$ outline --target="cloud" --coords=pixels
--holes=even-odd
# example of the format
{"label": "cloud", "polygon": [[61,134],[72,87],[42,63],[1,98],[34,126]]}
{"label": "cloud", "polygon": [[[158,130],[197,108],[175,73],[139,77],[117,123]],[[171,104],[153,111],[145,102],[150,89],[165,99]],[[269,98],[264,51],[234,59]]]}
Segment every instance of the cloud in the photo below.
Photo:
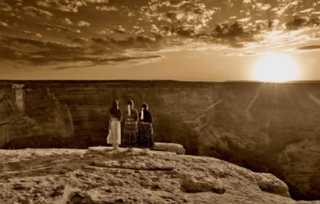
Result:
{"label": "cloud", "polygon": [[83,21],[79,21],[77,25],[80,27],[87,26],[87,27],[90,26],[90,23]]}
{"label": "cloud", "polygon": [[42,37],[42,35],[38,33],[34,33],[30,31],[21,29],[16,30],[21,33],[23,33],[30,36],[36,36],[40,38]]}
{"label": "cloud", "polygon": [[314,8],[310,8],[300,11],[298,12],[300,13],[304,13],[302,14],[308,13],[312,13],[310,12],[314,11]]}
{"label": "cloud", "polygon": [[160,30],[159,29],[155,24],[152,24],[151,27],[150,32],[155,33],[159,33]]}
{"label": "cloud", "polygon": [[96,7],[97,10],[111,11],[115,11],[117,8],[115,7],[102,5],[104,4],[108,4],[109,0],[68,0],[64,1],[54,0],[37,0],[36,2],[38,6],[59,10],[65,12],[71,12],[76,13],[79,11],[79,7],[85,7],[90,6],[87,4],[99,4]]}
{"label": "cloud", "polygon": [[97,11],[98,10],[105,11],[118,11],[118,8],[117,8],[113,6],[108,6],[105,5],[101,6],[96,6]]}
{"label": "cloud", "polygon": [[90,41],[88,39],[82,38],[76,38],[72,40],[72,42],[80,44],[86,44]]}
{"label": "cloud", "polygon": [[33,7],[34,6],[28,6],[23,8],[25,14],[29,15],[35,18],[40,17],[48,18],[49,19],[53,17],[53,14],[47,11]]}
{"label": "cloud", "polygon": [[248,22],[251,18],[252,17],[248,17],[246,18],[239,19],[236,21],[241,22]]}
{"label": "cloud", "polygon": [[251,51],[246,51],[248,52],[244,52],[228,53],[223,53],[222,56],[249,56],[260,55],[267,54],[265,53],[259,53]]}
{"label": "cloud", "polygon": [[68,45],[60,43],[54,42],[47,42],[22,38],[16,38],[9,37],[0,39],[0,45],[5,45],[0,47],[3,53],[8,53],[0,56],[0,58],[15,60],[19,60],[26,61],[30,64],[35,65],[41,65],[52,64],[58,62],[63,62],[73,58],[80,55],[84,55],[84,51],[81,47]]}
{"label": "cloud", "polygon": [[109,3],[109,0],[85,0],[86,2],[93,3],[99,3],[100,4],[105,3]]}
{"label": "cloud", "polygon": [[216,13],[216,8],[213,7],[209,8],[203,3],[201,3],[194,1],[164,1],[166,2],[151,1],[148,6],[142,6],[138,12],[143,16],[139,19],[149,22],[165,21],[165,22],[169,23],[176,28],[176,33],[183,36],[187,36],[192,37],[201,33],[205,30],[209,23],[212,19],[214,13]]}
{"label": "cloud", "polygon": [[65,18],[63,22],[69,25],[72,25],[73,24],[71,20],[69,18]]}
{"label": "cloud", "polygon": [[309,46],[305,46],[297,48],[297,50],[313,50],[320,49],[320,45],[311,45]]}
{"label": "cloud", "polygon": [[120,33],[121,34],[125,34],[126,32],[124,28],[120,25],[118,27],[114,29],[114,31]]}
{"label": "cloud", "polygon": [[113,69],[114,67],[115,66],[120,65],[122,66],[136,64],[143,64],[152,62],[160,59],[164,56],[158,55],[146,55],[134,56],[116,55],[118,56],[99,58],[89,57],[79,58],[75,60],[79,60],[79,62],[86,62],[79,65],[76,65],[73,63],[67,66],[58,66],[52,69],[57,70],[62,70],[79,68],[88,67],[95,67],[103,65],[103,69],[108,68],[105,66],[112,65]]}
{"label": "cloud", "polygon": [[108,36],[105,38],[92,38],[91,40],[95,44],[91,45],[91,49],[98,53],[103,52],[117,52],[122,51],[128,49],[150,50],[150,49],[154,50],[158,50],[161,46],[161,44],[162,38],[156,35],[152,38],[144,35],[138,35],[140,36],[132,37],[132,36],[121,40],[117,40],[112,37]]}
{"label": "cloud", "polygon": [[186,26],[180,26],[173,31],[181,36],[188,37],[193,37],[195,32],[192,27]]}
{"label": "cloud", "polygon": [[28,34],[26,35],[33,36],[42,37],[42,35],[38,33],[33,33],[29,31],[20,29],[16,30],[21,33]]}
{"label": "cloud", "polygon": [[95,43],[103,45],[110,45],[110,41],[107,40],[103,38],[92,38],[92,41]]}
{"label": "cloud", "polygon": [[[121,54],[121,52],[109,52],[108,55],[106,51],[98,53],[90,51],[90,47],[86,46],[91,42],[82,38],[77,38],[72,41],[77,42],[81,42],[80,46],[76,46],[54,42],[34,40],[22,38],[5,37],[0,39],[0,59],[13,60],[22,68],[36,69],[40,66],[58,68],[56,69],[73,68],[78,66],[80,67],[115,64],[123,64],[123,62],[131,64],[141,63],[157,59],[163,57],[159,55],[145,54],[144,55],[138,54],[131,55],[125,54]],[[127,42],[121,41],[115,41],[111,43],[120,47],[122,46],[127,47],[126,43],[130,41],[128,38]],[[93,39],[93,41],[106,45],[107,40]],[[70,65],[69,68],[61,65],[66,64]]]}
{"label": "cloud", "polygon": [[303,27],[310,26],[319,26],[320,24],[320,19],[318,18],[313,18],[309,19],[308,17],[301,17],[295,16],[293,21],[291,21],[285,24],[287,29],[290,30],[297,30]]}
{"label": "cloud", "polygon": [[261,10],[269,10],[271,7],[271,5],[269,4],[264,4],[261,8]]}
{"label": "cloud", "polygon": [[36,1],[37,5],[43,7],[50,8],[51,6],[50,2],[48,1]]}
{"label": "cloud", "polygon": [[28,35],[32,35],[34,34],[29,31],[19,29],[18,32],[24,33]]}
{"label": "cloud", "polygon": [[79,2],[81,1],[73,1],[75,0],[67,1],[49,0],[36,0],[37,5],[42,7],[59,10],[65,12],[74,12],[74,13],[78,12],[78,7],[83,5]]}
{"label": "cloud", "polygon": [[[138,0],[133,2],[126,0],[44,0],[24,1],[23,6],[19,6],[11,1],[5,4],[0,2],[0,9],[1,15],[7,11],[16,15],[0,22],[0,27],[8,27],[10,31],[19,32],[30,38],[41,37],[42,33],[44,38],[36,38],[45,40],[49,31],[53,31],[57,41],[64,42],[67,38],[70,44],[78,48],[61,47],[61,50],[67,49],[64,57],[54,48],[48,44],[42,46],[15,40],[12,46],[13,50],[25,56],[25,60],[31,59],[40,61],[41,55],[50,62],[57,61],[65,61],[86,55],[91,56],[95,55],[100,56],[123,53],[132,50],[140,52],[148,50],[169,50],[173,47],[179,49],[205,49],[209,47],[216,47],[249,48],[261,46],[281,46],[302,41],[306,41],[312,38],[318,38],[313,29],[320,25],[320,18],[316,18],[317,10],[310,2],[305,4],[301,1],[281,0],[272,1],[244,0],[225,0],[221,1],[209,0]],[[43,19],[37,19],[42,28],[32,25],[30,18],[23,20],[24,14]],[[81,33],[80,29],[87,26],[87,33]],[[253,54],[241,52],[241,57]],[[55,32],[67,32],[61,36]],[[78,14],[66,13],[64,12],[78,12]],[[25,53],[34,51],[33,55]],[[98,22],[94,19],[104,19]],[[68,55],[73,52],[76,56]],[[23,16],[18,20],[18,16]],[[40,29],[44,30],[43,34]]]}
{"label": "cloud", "polygon": [[13,10],[11,6],[7,3],[0,2],[0,12],[11,12]]}
{"label": "cloud", "polygon": [[126,30],[121,26],[123,25],[117,25],[119,26],[114,26],[110,28],[105,28],[102,30],[98,32],[99,33],[97,34],[110,36],[115,34],[117,33],[120,34],[125,34],[126,32]]}
{"label": "cloud", "polygon": [[136,38],[130,37],[127,38],[123,40],[116,40],[112,38],[110,40],[111,44],[112,42],[113,48],[117,49],[130,48],[134,47],[135,39]]}
{"label": "cloud", "polygon": [[301,17],[295,16],[293,21],[291,21],[287,23],[286,24],[286,28],[290,30],[295,30],[307,25],[307,23],[309,19],[306,17]]}
{"label": "cloud", "polygon": [[77,13],[78,11],[78,6],[73,7],[69,6],[61,5],[58,7],[56,7],[56,9],[64,12],[70,12]]}
{"label": "cloud", "polygon": [[77,30],[73,30],[69,28],[62,26],[58,25],[54,25],[46,23],[39,23],[37,24],[45,27],[47,27],[45,28],[49,31],[65,32],[69,32],[78,33]]}
{"label": "cloud", "polygon": [[216,38],[224,38],[232,40],[234,40],[237,38],[241,38],[242,40],[251,39],[253,38],[253,35],[251,31],[245,31],[243,27],[239,22],[232,23],[234,24],[229,25],[229,23],[223,23],[216,26],[212,33],[212,36]]}
{"label": "cloud", "polygon": [[0,21],[0,26],[7,27],[8,27],[8,24],[5,22]]}
{"label": "cloud", "polygon": [[155,39],[150,38],[146,36],[137,36],[136,39],[137,41],[143,43],[150,44],[156,41],[155,40]]}

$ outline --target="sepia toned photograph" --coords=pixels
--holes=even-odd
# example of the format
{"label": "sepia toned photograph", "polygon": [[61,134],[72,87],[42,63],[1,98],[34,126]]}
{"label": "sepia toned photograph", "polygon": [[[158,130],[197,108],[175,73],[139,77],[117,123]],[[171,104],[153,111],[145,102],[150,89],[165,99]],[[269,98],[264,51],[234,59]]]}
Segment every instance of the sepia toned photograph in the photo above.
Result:
{"label": "sepia toned photograph", "polygon": [[181,204],[320,204],[320,0],[0,0],[0,204]]}

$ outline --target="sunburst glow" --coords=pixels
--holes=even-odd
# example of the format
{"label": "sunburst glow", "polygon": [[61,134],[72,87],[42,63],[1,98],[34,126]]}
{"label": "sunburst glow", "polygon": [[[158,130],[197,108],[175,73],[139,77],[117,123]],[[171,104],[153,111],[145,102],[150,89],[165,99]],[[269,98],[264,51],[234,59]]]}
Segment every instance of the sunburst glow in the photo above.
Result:
{"label": "sunburst glow", "polygon": [[296,80],[298,75],[298,68],[294,62],[289,58],[283,55],[277,54],[270,54],[259,62],[256,66],[255,69],[255,78],[260,81],[279,82],[285,81]]}

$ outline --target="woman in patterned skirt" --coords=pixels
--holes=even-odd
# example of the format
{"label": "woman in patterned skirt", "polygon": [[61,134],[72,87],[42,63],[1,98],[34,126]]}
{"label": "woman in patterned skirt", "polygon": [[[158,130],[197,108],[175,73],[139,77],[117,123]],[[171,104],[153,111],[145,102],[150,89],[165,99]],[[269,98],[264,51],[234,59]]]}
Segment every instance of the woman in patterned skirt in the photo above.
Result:
{"label": "woman in patterned skirt", "polygon": [[137,125],[138,117],[138,113],[136,109],[134,109],[134,104],[132,100],[131,99],[128,103],[128,106],[126,110],[125,111],[125,121],[122,140],[122,145],[126,147],[129,147],[130,152],[131,151],[135,145],[136,141],[136,136],[138,129]]}
{"label": "woman in patterned skirt", "polygon": [[112,144],[114,149],[117,150],[121,141],[121,126],[122,114],[120,109],[119,108],[119,104],[117,100],[115,100],[114,102],[113,100],[113,105],[109,113],[110,113],[109,128],[109,133],[107,138],[107,142],[108,144]]}
{"label": "woman in patterned skirt", "polygon": [[147,154],[149,152],[149,148],[153,148],[154,146],[154,142],[153,129],[152,125],[153,121],[152,117],[149,111],[148,110],[148,105],[144,103],[142,106],[142,109],[139,115],[140,121],[140,122],[137,135],[137,146],[141,148],[144,148],[144,152]]}

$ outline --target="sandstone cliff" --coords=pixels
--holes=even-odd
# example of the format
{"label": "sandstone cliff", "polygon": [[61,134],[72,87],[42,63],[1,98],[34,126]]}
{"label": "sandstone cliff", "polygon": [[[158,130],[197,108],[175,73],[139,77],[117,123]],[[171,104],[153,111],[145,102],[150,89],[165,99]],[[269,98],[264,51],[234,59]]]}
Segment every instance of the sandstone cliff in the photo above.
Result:
{"label": "sandstone cliff", "polygon": [[[55,81],[2,81],[0,93],[0,148],[51,147],[86,148],[93,145],[103,145],[108,131],[108,113],[113,100],[117,99],[120,103],[120,109],[125,110],[127,101],[132,99],[135,103],[138,110],[143,102],[148,103],[154,118],[154,134],[157,142],[172,142],[182,144],[186,150],[186,154],[210,156],[226,160],[259,172],[267,172],[275,175],[287,183],[294,199],[320,199],[318,174],[319,170],[320,154],[318,150],[320,146],[320,83],[289,83],[285,84],[267,83],[235,83],[231,82],[219,83],[161,81],[76,81],[63,82]],[[13,84],[23,84],[23,100],[21,100],[21,88],[13,88]]]}
{"label": "sandstone cliff", "polygon": [[320,201],[295,201],[291,199],[286,184],[271,174],[263,173],[256,173],[241,167],[214,158],[195,156],[178,155],[174,153],[151,151],[149,155],[142,154],[140,148],[130,152],[123,148],[115,151],[107,147],[96,147],[87,150],[53,149],[0,150],[1,187],[0,196],[0,203],[7,204],[31,203],[38,204],[90,204],[125,203],[150,203],[154,204],[175,203],[250,203],[255,204],[259,203],[306,204],[319,204]]}

